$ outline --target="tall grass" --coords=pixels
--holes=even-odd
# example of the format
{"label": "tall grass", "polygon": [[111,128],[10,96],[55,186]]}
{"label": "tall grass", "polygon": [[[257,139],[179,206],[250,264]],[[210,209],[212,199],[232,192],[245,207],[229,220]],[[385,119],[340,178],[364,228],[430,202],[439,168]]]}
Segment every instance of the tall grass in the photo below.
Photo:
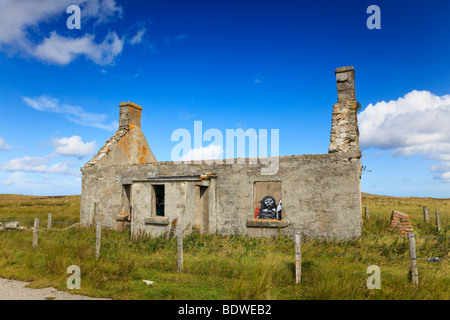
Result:
{"label": "tall grass", "polygon": [[58,198],[29,196],[2,194],[4,195],[0,195],[0,218],[6,218],[10,220],[20,220],[22,226],[32,226],[35,218],[37,218],[41,221],[47,221],[48,213],[52,213],[52,218],[55,226],[72,224],[78,222],[79,222],[80,208],[80,196],[70,196]]}
{"label": "tall grass", "polygon": [[[99,260],[95,260],[95,229],[77,228],[64,231],[52,230],[40,230],[38,247],[32,250],[32,236],[30,231],[16,231],[0,232],[0,276],[22,280],[33,280],[32,287],[53,286],[61,290],[66,290],[67,266],[78,265],[82,272],[82,288],[75,293],[117,299],[364,299],[449,299],[450,276],[449,269],[449,229],[445,219],[447,215],[447,200],[412,199],[408,201],[401,199],[369,196],[363,198],[363,206],[370,206],[371,219],[364,221],[363,237],[352,241],[340,241],[329,239],[302,239],[302,284],[295,284],[294,244],[291,235],[278,235],[271,237],[253,237],[242,235],[206,235],[195,233],[184,238],[184,267],[182,273],[177,273],[176,239],[167,237],[131,239],[129,231],[103,230],[101,254]],[[33,220],[37,214],[45,221],[47,211],[52,212],[54,218],[66,223],[77,222],[78,214],[71,212],[79,200],[59,198],[45,200],[58,205],[42,206],[44,200],[27,200],[21,204],[7,203],[11,206],[0,206],[0,218],[9,215],[1,208],[15,208],[15,218]],[[420,286],[413,286],[409,278],[409,249],[407,239],[389,229],[390,212],[395,209],[410,214],[416,234]],[[429,205],[431,214],[436,207],[444,218],[441,232],[437,233],[435,224],[423,224],[422,205]],[[378,265],[381,269],[381,290],[369,290],[366,285],[367,269],[371,265]],[[425,259],[439,256],[440,262],[431,262]],[[152,286],[145,285],[143,279],[155,281]],[[36,206],[23,205],[26,201],[36,202]],[[60,213],[49,209],[64,208]],[[36,207],[36,213],[25,210]]]}

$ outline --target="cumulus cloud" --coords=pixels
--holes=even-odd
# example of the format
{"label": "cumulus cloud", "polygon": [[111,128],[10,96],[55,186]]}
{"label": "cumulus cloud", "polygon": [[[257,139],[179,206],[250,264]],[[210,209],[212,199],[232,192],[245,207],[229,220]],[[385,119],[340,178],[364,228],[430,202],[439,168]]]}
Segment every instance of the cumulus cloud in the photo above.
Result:
{"label": "cumulus cloud", "polygon": [[120,39],[115,32],[109,32],[105,39],[98,43],[94,41],[94,36],[87,33],[81,37],[77,38],[60,36],[56,31],[51,32],[49,36],[44,38],[41,43],[39,39],[31,40],[42,36],[36,32],[40,23],[50,22],[66,14],[66,8],[70,5],[77,5],[81,7],[82,13],[82,25],[91,19],[96,24],[101,24],[122,16],[122,8],[113,0],[42,0],[38,2],[34,0],[1,0],[0,5],[0,50],[5,51],[11,54],[20,53],[29,55],[49,63],[65,65],[71,62],[79,56],[83,56],[97,64],[104,65],[113,64],[116,58],[121,52],[123,48],[124,39]]}
{"label": "cumulus cloud", "polygon": [[61,157],[74,157],[80,159],[85,156],[92,154],[96,151],[96,145],[95,141],[89,142],[83,142],[81,137],[75,135],[71,137],[65,137],[57,139],[53,139],[52,143],[55,149],[51,154],[41,157],[33,157],[27,156],[20,158],[13,159],[3,163],[0,168],[5,171],[14,172],[29,172],[49,174],[59,174],[73,176],[80,176],[79,164],[75,163],[69,159],[61,160]]}
{"label": "cumulus cloud", "polygon": [[222,159],[224,151],[220,145],[212,145],[212,144],[206,147],[205,147],[190,149],[187,153],[182,156],[180,161],[204,160],[209,160]]}
{"label": "cumulus cloud", "polygon": [[94,153],[97,147],[95,141],[89,142],[83,142],[81,137],[75,135],[69,138],[65,137],[58,139],[53,139],[53,144],[55,147],[55,154],[65,156],[71,156],[80,158]]}
{"label": "cumulus cloud", "polygon": [[66,160],[53,164],[49,164],[49,163],[53,157],[52,156],[40,157],[34,157],[24,156],[26,157],[11,160],[3,164],[2,170],[6,171],[21,172],[33,172],[48,173],[69,175],[78,176],[80,171],[73,168],[73,164],[70,160]]}
{"label": "cumulus cloud", "polygon": [[48,38],[34,48],[32,55],[46,62],[62,65],[67,65],[79,56],[83,56],[87,59],[90,60],[99,65],[110,65],[114,63],[116,58],[122,51],[124,43],[124,40],[119,38],[115,32],[110,32],[102,43],[96,43],[94,35],[87,34],[83,37],[75,38],[64,37],[59,35],[55,32],[52,32]]}
{"label": "cumulus cloud", "polygon": [[70,121],[80,125],[112,131],[117,129],[118,125],[117,121],[107,122],[109,116],[105,114],[98,114],[86,112],[82,107],[65,104],[61,104],[58,99],[50,97],[46,95],[32,98],[26,97],[22,97],[23,101],[30,107],[39,111],[57,113],[65,116]]}
{"label": "cumulus cloud", "polygon": [[439,96],[427,91],[419,91],[415,90],[398,99],[387,102],[383,101],[375,104],[369,104],[366,109],[359,114],[360,145],[362,149],[375,148],[386,150],[390,150],[393,155],[400,157],[405,156],[420,155],[427,159],[433,160],[438,163],[431,167],[437,178],[450,183],[450,125],[450,95]]}
{"label": "cumulus cloud", "polygon": [[69,5],[71,1],[67,0],[56,1],[52,0],[41,0],[38,5],[35,0],[4,0],[0,2],[0,43],[3,45],[15,45],[23,47],[28,40],[27,38],[28,34],[27,30],[31,27],[36,26],[41,22],[48,21],[58,13],[65,12],[64,9]]}
{"label": "cumulus cloud", "polygon": [[4,151],[12,149],[12,147],[5,143],[5,141],[0,135],[0,151]]}

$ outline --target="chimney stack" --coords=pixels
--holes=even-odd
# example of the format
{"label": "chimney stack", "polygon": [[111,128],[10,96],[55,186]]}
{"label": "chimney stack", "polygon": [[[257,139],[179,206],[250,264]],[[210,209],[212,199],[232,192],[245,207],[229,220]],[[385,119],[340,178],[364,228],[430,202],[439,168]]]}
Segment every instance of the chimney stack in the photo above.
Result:
{"label": "chimney stack", "polygon": [[338,102],[333,105],[332,121],[332,125],[330,138],[329,153],[342,152],[359,152],[359,135],[357,119],[357,110],[355,90],[355,76],[354,69],[351,65],[346,67],[342,67],[335,70],[338,98]]}
{"label": "chimney stack", "polygon": [[338,102],[345,101],[352,101],[356,102],[355,89],[355,75],[353,66],[349,66],[345,67],[337,68],[335,71],[337,86],[338,98]]}
{"label": "chimney stack", "polygon": [[124,103],[120,103],[119,129],[128,129],[130,125],[133,125],[139,129],[141,128],[141,117],[142,107],[134,103],[130,102],[122,102]]}

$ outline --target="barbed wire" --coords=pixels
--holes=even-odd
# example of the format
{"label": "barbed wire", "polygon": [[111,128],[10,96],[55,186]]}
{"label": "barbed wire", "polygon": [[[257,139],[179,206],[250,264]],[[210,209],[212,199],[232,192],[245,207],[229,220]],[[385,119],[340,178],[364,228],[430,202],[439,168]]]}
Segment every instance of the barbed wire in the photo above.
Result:
{"label": "barbed wire", "polygon": [[[355,243],[359,243],[361,239],[350,239],[350,241],[342,241],[345,239],[339,238],[325,237],[317,239],[310,239],[306,236],[306,241],[302,243],[302,248],[323,246],[334,252],[330,253],[313,253],[306,250],[302,252],[302,255],[309,256],[320,256],[343,257],[371,259],[376,258],[406,260],[410,258],[403,256],[393,256],[361,254],[347,254],[347,250],[362,249],[402,250],[407,250],[407,244],[396,244],[388,244],[379,246],[369,245],[355,245]],[[102,236],[102,246],[117,246],[117,244],[126,244],[128,248],[149,248],[160,253],[176,248],[174,237],[170,238],[155,238],[133,239],[127,230],[126,234],[118,234],[110,233],[108,229]],[[44,228],[40,228],[41,234],[44,234],[44,242],[48,244],[48,240],[54,239],[60,242],[65,242],[81,239],[93,243],[97,238],[93,235],[66,234],[71,231],[66,229]],[[204,246],[184,244],[184,248],[189,249],[197,249],[213,251],[222,251],[246,253],[269,254],[287,254],[291,255],[295,253],[294,248],[290,251],[280,250],[259,250],[247,248],[211,247],[207,241]],[[216,235],[225,236],[231,239],[236,236],[243,236],[248,237],[273,235],[291,240],[289,236],[297,234],[299,232],[287,233],[260,233],[256,232],[254,233],[216,233]],[[361,238],[409,238],[404,235],[361,235]],[[450,250],[448,247],[419,247],[415,249],[421,251]],[[446,236],[416,236],[416,238],[433,239],[449,239],[450,237]],[[34,222],[34,220],[23,220],[0,218],[0,221]],[[206,240],[212,235],[200,235],[197,242],[201,244],[201,240]],[[61,221],[52,221],[52,224],[74,224],[73,222]],[[430,259],[425,257],[418,257],[417,260],[425,261]],[[13,229],[5,229],[2,231],[12,232],[17,231]],[[440,258],[439,261],[449,261],[450,259]],[[86,232],[91,233],[93,229],[86,228]],[[293,242],[278,245],[293,245]],[[338,254],[337,249],[346,251]],[[78,233],[80,229],[71,229]]]}
{"label": "barbed wire", "polygon": [[[333,241],[333,239],[311,239],[313,240],[302,241],[302,245],[315,246],[330,245],[330,241],[333,246],[342,244],[343,246],[357,248],[371,248],[388,249],[391,244],[387,244],[383,246],[374,246],[370,245],[364,246],[356,246],[351,243],[359,242],[359,239],[355,239],[347,241]],[[71,231],[66,229],[50,228],[40,227],[38,230],[48,232],[66,232]],[[415,236],[422,238],[445,239],[449,239],[450,237],[442,236]],[[402,236],[396,236],[374,235],[360,237],[364,237],[381,238],[386,237],[404,237]],[[259,234],[248,233],[240,235],[249,236],[258,236]],[[19,222],[32,222],[35,220],[13,220]],[[17,230],[17,228],[10,229],[6,228],[3,230],[14,231],[24,231],[22,230]],[[74,225],[74,223],[62,222],[55,222],[53,223],[69,224]],[[432,249],[448,249],[450,248],[434,247]],[[216,234],[212,234],[204,237],[207,239],[207,237],[213,236]],[[87,228],[86,231],[91,232],[93,231]],[[123,239],[123,241],[131,241],[128,239]],[[231,237],[236,235],[226,235]],[[200,239],[204,236],[201,234]],[[145,240],[138,240],[141,241],[147,241]],[[121,237],[120,233],[118,237]],[[156,237],[151,239],[157,239]],[[417,248],[421,250],[423,248]]]}
{"label": "barbed wire", "polygon": [[[0,218],[0,221],[4,221],[19,222],[33,222],[36,220],[25,220],[10,218],[6,219]],[[50,223],[55,224],[73,224],[78,222],[64,221],[53,221]],[[41,219],[39,219],[40,223],[47,224],[47,218],[45,217]]]}
{"label": "barbed wire", "polygon": [[414,237],[419,238],[437,238],[450,239],[450,236],[419,236],[417,235]]}

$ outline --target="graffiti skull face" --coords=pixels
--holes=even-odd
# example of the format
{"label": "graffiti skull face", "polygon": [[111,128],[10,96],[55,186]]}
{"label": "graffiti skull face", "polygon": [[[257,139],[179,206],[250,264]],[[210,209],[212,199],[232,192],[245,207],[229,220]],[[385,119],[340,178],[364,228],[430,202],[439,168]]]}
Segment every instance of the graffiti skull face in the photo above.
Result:
{"label": "graffiti skull face", "polygon": [[275,207],[274,206],[274,201],[273,199],[268,197],[268,199],[267,197],[264,201],[265,206],[269,208]]}

